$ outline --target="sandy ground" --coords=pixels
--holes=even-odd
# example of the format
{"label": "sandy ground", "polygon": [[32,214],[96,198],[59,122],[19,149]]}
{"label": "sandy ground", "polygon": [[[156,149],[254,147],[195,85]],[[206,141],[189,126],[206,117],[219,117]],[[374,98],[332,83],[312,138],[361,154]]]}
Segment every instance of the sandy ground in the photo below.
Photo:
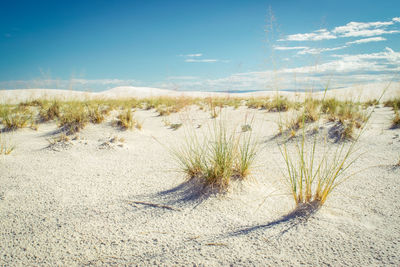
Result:
{"label": "sandy ground", "polygon": [[[183,122],[184,126],[175,131],[166,127],[155,111],[136,111],[135,116],[143,121],[143,130],[123,131],[111,126],[111,117],[102,125],[89,125],[78,134],[79,138],[65,145],[50,146],[46,139],[54,137],[57,131],[56,123],[41,124],[38,130],[24,129],[2,134],[16,146],[12,154],[0,157],[0,266],[108,265],[215,266],[297,266],[301,265],[314,266],[328,265],[375,266],[400,265],[400,202],[398,198],[400,190],[400,168],[395,166],[400,154],[400,129],[389,129],[393,111],[389,108],[380,107],[375,110],[368,126],[359,143],[363,152],[350,171],[362,170],[336,189],[323,207],[306,221],[289,218],[294,205],[282,179],[283,162],[274,135],[277,130],[276,120],[285,114],[251,110],[241,106],[237,111],[226,107],[220,116],[231,125],[243,125],[246,116],[254,116],[253,131],[261,144],[256,168],[248,182],[234,183],[229,193],[202,197],[196,193],[197,185],[185,182],[184,174],[176,172],[175,164],[168,151],[168,147],[181,145],[185,135],[185,129],[191,125],[203,125],[194,131],[205,132],[213,122],[209,113],[194,108],[166,117],[171,123]],[[126,139],[122,142],[107,143],[114,136]],[[165,206],[152,206],[135,203],[136,200]]]}

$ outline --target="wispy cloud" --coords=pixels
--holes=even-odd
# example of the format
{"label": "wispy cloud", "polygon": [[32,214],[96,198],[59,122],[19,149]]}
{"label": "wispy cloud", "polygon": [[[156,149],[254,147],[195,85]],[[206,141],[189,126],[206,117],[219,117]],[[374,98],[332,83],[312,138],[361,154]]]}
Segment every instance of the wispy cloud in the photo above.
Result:
{"label": "wispy cloud", "polygon": [[311,33],[302,33],[290,35],[286,36],[286,38],[278,40],[279,41],[316,41],[323,40],[336,39],[337,37],[326,29],[321,29],[315,31]]}
{"label": "wispy cloud", "polygon": [[366,38],[353,41],[349,42],[346,42],[347,45],[355,44],[359,44],[373,42],[386,41],[386,38],[382,37],[373,37],[369,38]]}
{"label": "wispy cloud", "polygon": [[189,58],[184,60],[186,61],[184,62],[193,62],[208,63],[212,63],[220,61],[217,59],[195,59]]}
{"label": "wispy cloud", "polygon": [[[321,89],[330,81],[330,89],[351,86],[355,84],[361,84],[381,82],[385,83],[390,81],[394,78],[398,81],[396,74],[400,71],[400,53],[388,47],[386,47],[382,52],[371,53],[332,55],[328,61],[318,64],[274,70],[258,71],[242,73],[237,73],[226,77],[215,79],[209,79],[187,80],[178,82],[178,86],[183,90],[208,90],[211,88],[214,90],[227,91],[242,90],[251,88],[257,90],[268,90]],[[158,86],[166,88],[173,85],[177,87],[177,83],[172,84],[164,83]]]}
{"label": "wispy cloud", "polygon": [[203,55],[202,53],[192,53],[194,54],[179,55],[186,58],[185,59],[184,62],[193,63],[207,63],[224,62],[230,62],[226,60],[215,59],[211,59],[203,58],[202,59]]}
{"label": "wispy cloud", "polygon": [[197,53],[195,54],[191,54],[183,55],[181,56],[188,57],[200,57],[204,55],[201,53]]}
{"label": "wispy cloud", "polygon": [[302,46],[292,47],[276,46],[272,47],[276,50],[302,50],[310,48],[308,47]]}
{"label": "wispy cloud", "polygon": [[381,22],[380,21],[374,22],[350,22],[343,26],[335,27],[332,31],[333,33],[342,37],[366,37],[387,34],[397,33],[400,31],[394,30],[386,30],[387,26],[392,25],[396,22],[392,19],[391,21]]}
{"label": "wispy cloud", "polygon": [[332,51],[334,51],[346,48],[348,46],[339,46],[341,47],[324,48],[309,48],[303,49],[303,50],[298,52],[297,54],[301,55],[308,54],[319,54],[323,52]]}
{"label": "wispy cloud", "polygon": [[400,22],[400,17],[396,17],[389,21],[362,22],[350,22],[345,25],[336,27],[330,31],[326,29],[322,29],[308,33],[300,33],[296,34],[288,35],[284,38],[277,41],[314,41],[327,40],[345,37],[365,37],[378,36],[386,34],[391,34],[400,33],[400,30],[391,29],[387,29],[392,25]]}

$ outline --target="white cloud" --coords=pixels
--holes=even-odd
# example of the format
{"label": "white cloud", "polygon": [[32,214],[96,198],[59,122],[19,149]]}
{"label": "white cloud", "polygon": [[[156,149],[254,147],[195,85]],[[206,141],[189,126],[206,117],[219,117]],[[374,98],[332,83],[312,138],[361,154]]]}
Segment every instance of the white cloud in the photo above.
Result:
{"label": "white cloud", "polygon": [[369,38],[366,38],[353,41],[345,43],[348,45],[353,44],[357,44],[373,42],[386,41],[386,38],[382,37],[373,37]]}
{"label": "white cloud", "polygon": [[[178,83],[180,90],[214,90],[227,91],[252,89],[259,90],[280,90],[284,89],[288,90],[299,89],[322,89],[329,80],[331,85],[330,89],[351,86],[355,84],[382,82],[390,81],[394,78],[399,79],[396,75],[400,70],[400,53],[388,47],[384,51],[372,53],[349,55],[333,55],[332,60],[318,64],[292,68],[284,68],[272,71],[271,70],[241,73],[234,74],[226,77],[215,79],[201,79],[193,81],[183,81]],[[167,83],[162,85],[166,88],[169,88]]]}
{"label": "white cloud", "polygon": [[350,22],[343,26],[335,27],[332,31],[333,33],[342,37],[366,37],[379,35],[386,34],[398,33],[400,31],[394,30],[389,30],[391,31],[386,30],[387,26],[394,24],[395,18],[390,21],[383,22],[377,21],[379,22]]}
{"label": "white cloud", "polygon": [[198,54],[190,54],[184,55],[182,56],[189,57],[200,57],[204,54],[200,53],[196,53]]}
{"label": "white cloud", "polygon": [[195,59],[189,58],[184,61],[186,62],[195,62],[208,63],[212,63],[220,61],[217,59]]}
{"label": "white cloud", "polygon": [[303,50],[298,52],[297,54],[301,55],[308,54],[319,54],[323,52],[332,51],[334,51],[346,48],[348,46],[339,46],[341,47],[325,48],[307,48]]}
{"label": "white cloud", "polygon": [[296,47],[286,47],[278,46],[274,46],[274,49],[277,50],[301,50],[309,48],[307,47],[302,46]]}
{"label": "white cloud", "polygon": [[289,35],[282,39],[277,40],[279,41],[314,41],[327,40],[334,39],[342,37],[364,37],[379,36],[385,34],[391,34],[400,33],[400,30],[387,29],[395,23],[400,22],[400,17],[396,17],[389,21],[363,22],[350,22],[345,25],[336,27],[330,31],[326,29],[322,29],[314,31],[310,33],[301,33]]}
{"label": "white cloud", "polygon": [[321,29],[311,33],[297,34],[290,35],[286,36],[286,38],[278,40],[279,41],[316,41],[323,40],[336,39],[337,37],[325,29]]}

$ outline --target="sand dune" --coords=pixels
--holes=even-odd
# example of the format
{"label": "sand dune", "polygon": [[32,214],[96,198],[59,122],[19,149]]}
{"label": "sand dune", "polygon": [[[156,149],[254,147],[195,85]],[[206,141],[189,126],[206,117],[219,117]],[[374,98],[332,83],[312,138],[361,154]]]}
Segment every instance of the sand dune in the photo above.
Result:
{"label": "sand dune", "polygon": [[[147,87],[140,87],[122,86],[100,92],[87,92],[70,90],[52,89],[27,89],[5,90],[0,90],[0,102],[5,103],[13,103],[40,98],[77,99],[110,98],[142,98],[159,96],[180,97],[242,97],[246,98],[253,97],[272,97],[278,94],[286,97],[292,100],[298,99],[306,96],[312,95],[317,98],[322,98],[326,94],[322,91],[311,93],[287,91],[262,91],[243,93],[204,92],[196,91],[178,91]],[[359,85],[346,88],[329,90],[327,92],[326,97],[336,97],[340,99],[348,99],[365,101],[379,98],[384,90],[387,91],[382,99],[389,99],[400,94],[400,82],[394,82],[392,83],[376,83],[363,85]]]}

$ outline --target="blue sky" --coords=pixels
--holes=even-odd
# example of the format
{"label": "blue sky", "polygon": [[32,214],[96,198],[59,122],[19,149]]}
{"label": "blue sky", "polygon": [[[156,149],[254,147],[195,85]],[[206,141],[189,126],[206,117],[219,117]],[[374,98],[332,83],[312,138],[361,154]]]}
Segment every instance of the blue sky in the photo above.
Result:
{"label": "blue sky", "polygon": [[151,0],[133,1],[39,1],[2,0],[0,14],[0,89],[29,88],[68,88],[98,91],[122,85],[145,86],[183,90],[212,90],[231,91],[236,90],[319,89],[330,83],[331,88],[374,82],[385,82],[398,78],[400,70],[400,0],[374,1],[297,1],[293,0],[283,1],[155,1]]}

